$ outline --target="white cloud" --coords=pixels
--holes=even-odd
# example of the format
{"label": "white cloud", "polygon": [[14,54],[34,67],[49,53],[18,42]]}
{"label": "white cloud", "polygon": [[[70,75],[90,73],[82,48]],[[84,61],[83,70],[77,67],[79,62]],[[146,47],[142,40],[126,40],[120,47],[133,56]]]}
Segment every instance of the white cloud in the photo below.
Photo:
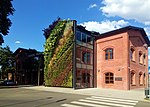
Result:
{"label": "white cloud", "polygon": [[117,29],[125,26],[128,25],[128,22],[123,20],[115,21],[111,21],[108,20],[100,22],[92,21],[86,22],[79,24],[86,27],[86,30],[100,32],[98,33],[102,33]]}
{"label": "white cloud", "polygon": [[150,0],[137,0],[139,1],[135,0],[103,0],[103,2],[101,2],[105,5],[99,9],[102,10],[103,14],[105,14],[107,16],[117,16],[121,17],[125,19],[134,19],[134,20],[145,24],[146,25],[150,25],[150,11],[149,13],[150,7]]}
{"label": "white cloud", "polygon": [[148,59],[150,60],[150,55],[148,55]]}
{"label": "white cloud", "polygon": [[15,41],[15,44],[20,44],[22,42],[18,41]]}
{"label": "white cloud", "polygon": [[91,4],[88,8],[88,10],[92,8],[98,7],[97,6],[97,4]]}
{"label": "white cloud", "polygon": [[150,38],[150,27],[145,27],[144,29],[148,37]]}

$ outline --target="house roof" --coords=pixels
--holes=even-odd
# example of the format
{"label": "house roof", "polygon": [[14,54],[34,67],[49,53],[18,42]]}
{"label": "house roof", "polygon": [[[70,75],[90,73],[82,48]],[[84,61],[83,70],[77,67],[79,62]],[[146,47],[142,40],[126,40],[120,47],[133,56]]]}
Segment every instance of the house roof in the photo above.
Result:
{"label": "house roof", "polygon": [[121,33],[126,32],[129,30],[136,30],[140,31],[142,35],[148,46],[150,46],[150,42],[148,37],[147,34],[146,34],[144,29],[139,27],[130,26],[126,26],[128,27],[124,27],[116,30],[111,31],[101,34],[95,38],[98,39],[111,36],[117,34]]}
{"label": "house roof", "polygon": [[14,55],[16,55],[21,52],[24,52],[30,54],[39,53],[34,49],[30,49],[18,48],[14,53]]}

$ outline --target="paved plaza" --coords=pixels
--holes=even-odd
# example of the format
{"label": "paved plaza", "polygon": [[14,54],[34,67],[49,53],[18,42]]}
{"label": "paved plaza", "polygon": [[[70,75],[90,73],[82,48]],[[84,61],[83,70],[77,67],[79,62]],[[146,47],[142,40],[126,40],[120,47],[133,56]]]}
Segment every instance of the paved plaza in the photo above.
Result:
{"label": "paved plaza", "polygon": [[126,91],[122,90],[107,89],[95,88],[79,89],[75,90],[71,88],[67,88],[55,87],[51,87],[40,86],[36,86],[32,87],[22,87],[26,89],[41,90],[53,92],[69,93],[72,94],[88,95],[102,96],[107,97],[123,98],[125,98],[133,100],[138,100],[143,101],[145,97],[145,90],[143,89],[138,89]]}

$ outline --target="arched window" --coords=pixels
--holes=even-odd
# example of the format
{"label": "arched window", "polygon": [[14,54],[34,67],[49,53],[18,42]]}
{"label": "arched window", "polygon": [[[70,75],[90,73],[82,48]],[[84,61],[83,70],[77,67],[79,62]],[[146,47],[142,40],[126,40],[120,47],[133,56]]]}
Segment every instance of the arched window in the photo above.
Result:
{"label": "arched window", "polygon": [[114,74],[110,72],[109,72],[105,74],[105,83],[108,84],[114,84]]}
{"label": "arched window", "polygon": [[135,73],[133,72],[131,72],[131,85],[135,85]]}
{"label": "arched window", "polygon": [[111,48],[107,48],[105,51],[105,60],[113,59],[113,49]]}
{"label": "arched window", "polygon": [[86,63],[90,64],[91,60],[91,57],[90,52],[83,52],[82,55],[82,60],[85,64]]}
{"label": "arched window", "polygon": [[139,63],[142,64],[143,64],[143,60],[141,59],[143,59],[142,54],[141,50],[140,52],[139,50]]}
{"label": "arched window", "polygon": [[143,83],[143,77],[141,71],[139,74],[139,85],[142,85]]}
{"label": "arched window", "polygon": [[131,48],[130,51],[130,59],[133,61],[135,61],[135,52],[134,48]]}
{"label": "arched window", "polygon": [[143,54],[143,64],[146,65],[146,56],[147,55]]}
{"label": "arched window", "polygon": [[90,74],[88,73],[83,73],[82,76],[83,83],[90,83]]}
{"label": "arched window", "polygon": [[143,77],[143,84],[146,85],[146,76],[144,72]]}

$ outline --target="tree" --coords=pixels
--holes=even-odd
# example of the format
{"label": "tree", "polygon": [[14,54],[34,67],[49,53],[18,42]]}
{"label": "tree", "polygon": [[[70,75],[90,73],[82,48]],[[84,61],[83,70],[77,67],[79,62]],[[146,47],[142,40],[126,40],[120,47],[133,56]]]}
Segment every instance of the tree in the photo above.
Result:
{"label": "tree", "polygon": [[14,11],[14,9],[11,2],[12,1],[14,0],[0,0],[0,45],[4,42],[3,37],[3,36],[8,35],[9,31],[9,29],[12,23],[10,19],[8,17],[9,15],[13,15]]}
{"label": "tree", "polygon": [[2,67],[2,71],[5,72],[10,71],[14,71],[15,69],[13,65],[14,65],[15,57],[14,58],[13,53],[7,45],[6,47],[2,48],[1,46],[0,49],[0,64]]}

